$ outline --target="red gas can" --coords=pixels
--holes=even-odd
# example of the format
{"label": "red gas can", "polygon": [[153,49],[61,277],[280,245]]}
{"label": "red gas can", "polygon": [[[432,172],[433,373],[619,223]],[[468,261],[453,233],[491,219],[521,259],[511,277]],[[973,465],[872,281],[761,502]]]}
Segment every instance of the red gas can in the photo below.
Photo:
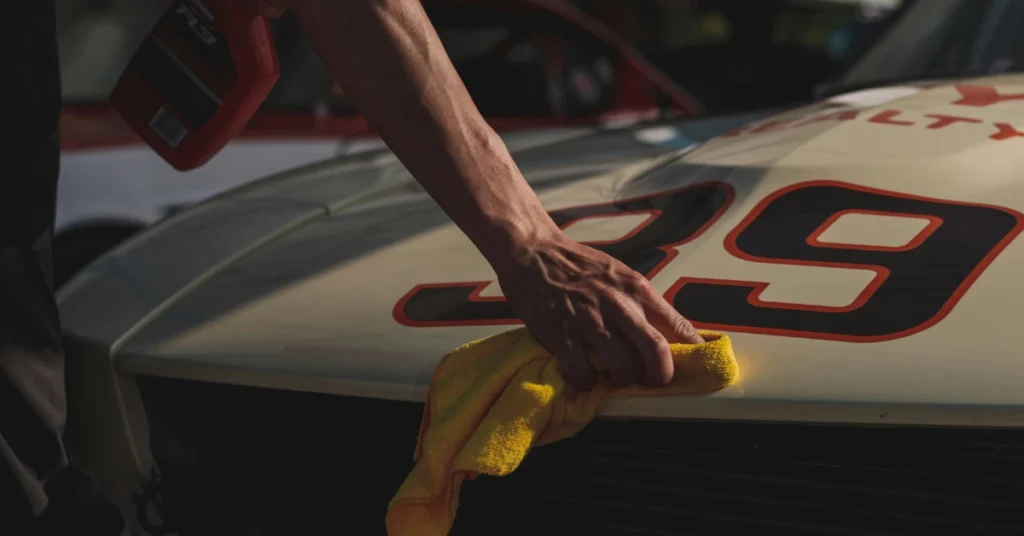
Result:
{"label": "red gas can", "polygon": [[262,104],[279,76],[279,65],[268,21],[251,10],[246,0],[175,0],[172,6],[157,23],[134,55],[109,98],[113,106],[135,132],[174,168],[183,171],[201,166],[223,148],[247,123]]}

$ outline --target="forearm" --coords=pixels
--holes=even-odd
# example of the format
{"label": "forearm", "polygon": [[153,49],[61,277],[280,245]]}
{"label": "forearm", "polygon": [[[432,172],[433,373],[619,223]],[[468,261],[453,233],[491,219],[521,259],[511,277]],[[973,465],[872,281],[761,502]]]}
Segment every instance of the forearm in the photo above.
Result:
{"label": "forearm", "polygon": [[500,138],[481,117],[445,52],[419,0],[291,0],[292,9],[309,40],[347,96],[365,116],[417,180],[492,263],[506,251],[557,230],[517,168]]}

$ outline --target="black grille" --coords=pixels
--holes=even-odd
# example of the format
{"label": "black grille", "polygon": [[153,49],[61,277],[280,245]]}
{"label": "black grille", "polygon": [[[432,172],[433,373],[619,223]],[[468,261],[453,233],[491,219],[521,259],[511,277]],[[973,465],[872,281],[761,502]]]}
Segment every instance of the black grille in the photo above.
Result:
{"label": "black grille", "polygon": [[[791,535],[852,534],[1024,534],[1024,434],[1016,431],[881,428],[760,424],[596,422],[573,440],[535,449],[516,472],[505,478],[484,478],[465,484],[458,522],[458,534],[564,534],[584,530],[589,534],[746,534],[756,530],[777,529]],[[497,517],[505,520],[502,531],[485,530]]]}
{"label": "black grille", "polygon": [[[574,439],[534,449],[516,472],[505,478],[482,477],[464,485],[453,536],[758,534],[767,530],[786,535],[871,534],[971,535],[976,534],[1024,534],[1024,430],[940,429],[728,423],[596,421]],[[164,504],[180,528],[219,527],[213,533],[273,535],[330,534],[382,534],[387,502],[409,470],[422,405],[148,378],[140,383],[151,422],[154,449],[164,481]],[[232,533],[225,526],[259,528]]]}

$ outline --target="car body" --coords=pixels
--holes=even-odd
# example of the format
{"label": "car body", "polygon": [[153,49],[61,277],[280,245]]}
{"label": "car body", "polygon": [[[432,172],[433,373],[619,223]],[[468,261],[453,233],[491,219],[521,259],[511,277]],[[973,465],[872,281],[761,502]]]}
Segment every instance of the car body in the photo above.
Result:
{"label": "car body", "polygon": [[[168,165],[133,133],[105,100],[141,38],[169,5],[165,0],[89,3],[84,13],[76,10],[82,2],[62,0],[60,43],[65,106],[61,123],[62,163],[55,227],[56,278],[58,285],[95,256],[132,233],[189,204],[257,178],[319,160],[382,147],[383,143],[337,87],[289,13],[272,22],[282,75],[259,112],[236,139],[203,167],[182,173]],[[481,3],[462,0],[429,0],[424,4],[455,64],[482,113],[513,147],[578,134],[599,126],[648,119],[666,112],[688,117],[702,114],[701,105],[606,27],[561,0],[490,0]]]}
{"label": "car body", "polygon": [[[766,117],[742,118],[700,144],[681,143],[673,124],[634,126],[523,149],[514,156],[546,207],[572,237],[602,248],[641,272],[696,326],[729,333],[741,367],[738,383],[708,396],[615,399],[579,437],[534,450],[511,476],[465,484],[455,534],[656,534],[745,533],[771,527],[794,533],[1007,534],[1020,532],[1024,475],[1024,373],[1016,311],[1024,297],[1019,275],[1024,267],[1024,75],[1007,74],[891,85],[845,93]],[[133,521],[159,534],[157,517],[179,530],[202,526],[264,534],[308,533],[329,525],[372,534],[381,529],[387,502],[409,469],[421,412],[434,367],[445,353],[468,341],[517,326],[490,269],[469,242],[387,152],[357,155],[267,178],[194,206],[135,236],[83,270],[58,295],[68,350],[69,443],[73,459],[116,497]]]}

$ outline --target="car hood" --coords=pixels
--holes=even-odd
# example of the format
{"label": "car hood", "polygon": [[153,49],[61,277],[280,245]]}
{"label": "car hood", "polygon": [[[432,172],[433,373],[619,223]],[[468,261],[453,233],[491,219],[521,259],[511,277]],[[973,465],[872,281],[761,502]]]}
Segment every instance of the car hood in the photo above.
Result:
{"label": "car hood", "polygon": [[[1024,108],[1024,77],[1000,77],[863,90],[746,123],[694,147],[680,128],[647,126],[595,134],[517,151],[517,161],[549,210],[620,203],[620,217],[576,217],[567,229],[576,239],[609,243],[645,227],[657,208],[628,211],[634,200],[665,192],[712,188],[692,209],[716,212],[701,232],[663,248],[668,253],[651,278],[656,288],[678,298],[684,283],[691,283],[681,310],[701,326],[730,333],[742,369],[739,383],[709,397],[615,401],[604,412],[619,415],[837,420],[846,410],[859,412],[853,419],[898,422],[967,422],[967,408],[1002,408],[1009,413],[987,412],[988,418],[1022,422],[1024,367],[1014,311],[1024,298],[1017,275],[1024,266],[1024,247],[1017,237],[1024,200]],[[408,400],[423,400],[434,368],[443,354],[468,341],[516,326],[483,313],[467,322],[446,315],[459,306],[447,298],[410,307],[409,297],[419,289],[460,283],[475,303],[501,296],[488,264],[388,152],[381,152],[310,167],[230,192],[155,226],[90,266],[59,295],[67,335],[108,350],[119,371]],[[810,186],[902,198],[945,206],[981,208],[1000,234],[936,314],[912,322],[900,304],[933,298],[933,269],[885,264],[896,257],[848,257],[851,250],[893,254],[918,248],[939,226],[951,227],[961,213],[912,215],[860,205],[844,210],[802,242],[839,251],[831,263],[786,259],[804,246],[773,246],[772,234],[736,236],[759,214],[769,213],[778,235],[795,231],[801,216],[836,200],[812,196],[782,212],[770,212],[769,201]],[[866,319],[835,322],[836,314],[858,310],[886,278],[906,278],[908,270],[917,289]],[[758,307],[825,315],[802,320],[739,320],[719,304],[728,302],[745,311]],[[701,301],[701,283],[718,285],[714,300]],[[970,230],[943,239],[972,241]],[[710,132],[721,132],[736,125],[718,123]],[[903,328],[876,328],[883,320]]]}

